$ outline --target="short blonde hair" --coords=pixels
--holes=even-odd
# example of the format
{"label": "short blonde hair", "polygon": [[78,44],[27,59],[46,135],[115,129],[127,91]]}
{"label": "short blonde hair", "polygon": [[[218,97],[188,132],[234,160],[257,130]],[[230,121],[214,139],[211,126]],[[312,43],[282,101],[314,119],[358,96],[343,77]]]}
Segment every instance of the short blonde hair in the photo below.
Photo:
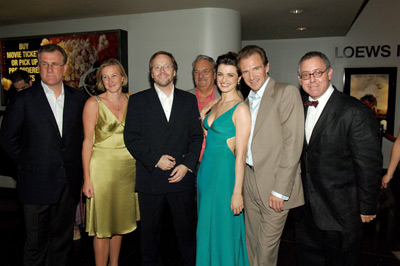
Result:
{"label": "short blonde hair", "polygon": [[119,70],[122,77],[123,77],[122,86],[126,86],[128,82],[128,78],[123,66],[122,65],[117,58],[110,58],[108,59],[107,59],[102,63],[97,71],[96,77],[97,81],[96,85],[99,90],[104,91],[105,91],[105,87],[102,81],[102,72],[105,67],[110,66],[117,66]]}

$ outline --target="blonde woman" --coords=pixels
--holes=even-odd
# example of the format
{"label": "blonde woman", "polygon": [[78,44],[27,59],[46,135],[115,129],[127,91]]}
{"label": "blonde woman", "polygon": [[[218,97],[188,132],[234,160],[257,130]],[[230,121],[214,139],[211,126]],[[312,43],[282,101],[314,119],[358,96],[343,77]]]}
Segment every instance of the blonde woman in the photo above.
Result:
{"label": "blonde woman", "polygon": [[138,218],[137,203],[135,195],[136,171],[134,159],[125,147],[123,136],[127,104],[129,95],[122,92],[122,86],[126,85],[128,80],[124,69],[117,59],[107,59],[100,67],[97,72],[97,85],[99,89],[106,91],[98,96],[92,97],[87,101],[83,111],[84,137],[82,155],[84,174],[83,192],[87,198],[87,213],[86,230],[90,236],[94,236],[94,247],[96,266],[107,265],[113,266],[118,265],[118,261],[123,234],[129,233],[136,229],[136,222]]}

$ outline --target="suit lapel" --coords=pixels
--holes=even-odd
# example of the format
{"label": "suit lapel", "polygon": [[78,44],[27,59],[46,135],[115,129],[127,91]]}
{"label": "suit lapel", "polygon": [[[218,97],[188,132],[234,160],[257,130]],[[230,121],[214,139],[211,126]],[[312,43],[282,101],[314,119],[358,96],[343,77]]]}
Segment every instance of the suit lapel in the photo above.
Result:
{"label": "suit lapel", "polygon": [[182,96],[177,89],[178,88],[174,88],[174,96],[171,113],[169,121],[169,123],[174,123],[177,118],[182,112],[183,104],[180,102],[182,102],[181,97]]}
{"label": "suit lapel", "polygon": [[55,130],[59,133],[58,125],[57,124],[53,113],[47,98],[44,91],[43,87],[41,85],[39,86],[38,86],[35,92],[35,95],[33,100],[36,102],[37,109],[41,115],[47,119]]}
{"label": "suit lapel", "polygon": [[168,122],[161,104],[160,100],[154,87],[150,90],[149,97],[147,103],[149,107],[149,110],[154,113],[155,118],[159,120],[160,122],[164,124],[168,123]]}
{"label": "suit lapel", "polygon": [[275,81],[271,78],[270,79],[266,87],[260,103],[259,109],[257,115],[255,126],[254,128],[253,139],[256,134],[261,127],[264,121],[266,120],[270,113],[270,109],[272,108],[273,104],[273,97]]}
{"label": "suit lapel", "polygon": [[74,113],[73,111],[76,107],[77,102],[73,100],[73,96],[72,93],[68,87],[64,85],[64,100],[63,119],[63,129],[62,127],[63,132],[63,136],[65,136],[65,130],[69,127],[65,126],[68,125],[72,123],[72,114]]}
{"label": "suit lapel", "polygon": [[336,115],[336,105],[337,93],[338,93],[335,89],[325,106],[313,130],[308,146],[310,146],[315,142],[316,142],[321,135],[323,131],[327,129],[328,125],[332,122]]}

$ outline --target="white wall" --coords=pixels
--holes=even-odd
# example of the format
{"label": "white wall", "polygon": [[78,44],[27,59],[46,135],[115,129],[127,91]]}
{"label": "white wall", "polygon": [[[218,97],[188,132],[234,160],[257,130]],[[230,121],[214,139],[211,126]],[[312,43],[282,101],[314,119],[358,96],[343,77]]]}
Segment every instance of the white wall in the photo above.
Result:
{"label": "white wall", "polygon": [[[205,54],[215,58],[219,55],[231,51],[238,51],[241,46],[241,26],[240,15],[237,11],[217,8],[203,8],[196,9],[149,13],[144,14],[102,17],[94,18],[17,25],[0,27],[0,38],[57,34],[66,33],[121,29],[128,32],[128,60],[129,92],[134,93],[149,88],[150,84],[148,80],[148,62],[152,54],[160,50],[164,50],[172,53],[178,62],[177,87],[186,90],[193,88],[192,72],[192,62],[198,54]],[[16,183],[13,179],[0,176],[0,187],[15,187]]]}
{"label": "white wall", "polygon": [[220,54],[230,51],[238,51],[241,46],[241,28],[240,13],[232,10],[217,8],[194,9],[116,16],[58,21],[7,26],[0,27],[0,38],[45,35],[76,32],[99,31],[117,29],[128,31],[128,45],[129,91],[132,93],[147,89],[150,85],[148,81],[148,62],[152,54],[160,50],[164,50],[172,53],[179,64],[177,87],[186,90],[193,88],[193,83],[191,74],[192,62],[198,54],[205,54],[216,58]]}
{"label": "white wall", "polygon": [[[297,76],[297,65],[299,60],[305,53],[313,50],[320,51],[326,54],[330,60],[334,71],[332,82],[339,90],[343,90],[343,82],[344,68],[359,67],[398,67],[396,95],[395,126],[395,136],[397,136],[400,120],[400,100],[400,80],[399,76],[400,70],[400,59],[397,55],[397,46],[400,45],[400,18],[397,13],[400,8],[400,1],[396,0],[370,0],[348,33],[345,37],[315,38],[276,40],[252,41],[243,41],[242,46],[250,44],[255,44],[264,48],[270,61],[270,74],[275,80],[288,82],[299,87]],[[389,45],[391,48],[391,54],[388,58],[380,55],[376,57],[359,57],[344,58],[335,57],[335,47],[339,50],[338,57],[343,49],[348,46],[378,46]],[[383,140],[384,168],[388,165],[392,143],[385,139]]]}

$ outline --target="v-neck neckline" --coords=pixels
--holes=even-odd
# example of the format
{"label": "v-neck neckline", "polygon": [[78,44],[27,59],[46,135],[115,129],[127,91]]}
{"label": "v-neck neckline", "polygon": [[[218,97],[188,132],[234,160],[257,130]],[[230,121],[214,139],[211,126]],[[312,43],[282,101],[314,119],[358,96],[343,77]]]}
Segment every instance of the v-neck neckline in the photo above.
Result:
{"label": "v-neck neckline", "polygon": [[207,123],[210,128],[211,128],[213,124],[214,124],[216,120],[220,118],[220,117],[224,115],[235,107],[240,103],[243,101],[240,101],[233,106],[224,112],[216,118],[213,121],[211,125],[209,124],[208,120],[209,116],[211,113],[211,111],[207,117]]}
{"label": "v-neck neckline", "polygon": [[[97,98],[99,98],[99,102],[101,102],[104,107],[105,105],[105,107],[113,116],[120,124],[123,124],[125,120],[127,111],[127,107],[126,106],[125,111],[122,119],[124,120],[120,121],[116,115],[109,109],[107,105],[103,102],[102,101],[100,97]],[[127,98],[129,97],[125,94]]]}

